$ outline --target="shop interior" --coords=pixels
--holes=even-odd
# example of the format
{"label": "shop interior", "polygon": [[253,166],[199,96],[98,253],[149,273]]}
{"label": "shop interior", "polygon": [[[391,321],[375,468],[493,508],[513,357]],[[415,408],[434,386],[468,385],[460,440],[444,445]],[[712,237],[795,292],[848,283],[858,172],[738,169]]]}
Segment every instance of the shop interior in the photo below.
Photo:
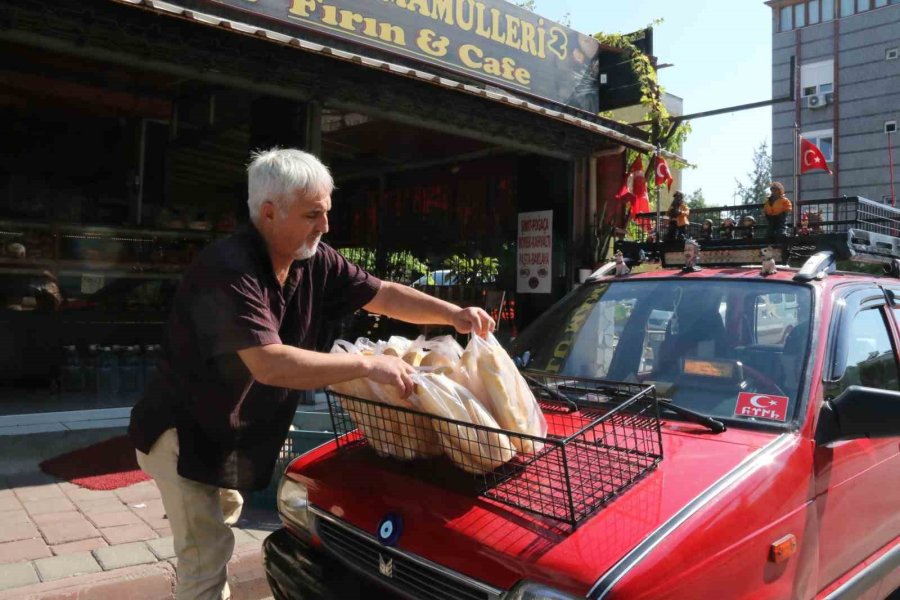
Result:
{"label": "shop interior", "polygon": [[[257,96],[251,92],[5,43],[0,54],[0,266],[0,415],[132,405],[153,371],[167,312],[182,271],[202,248],[246,221],[246,167],[251,149],[279,146],[317,147],[336,180],[328,243],[380,277],[409,284],[458,303],[487,306],[507,324],[506,336],[564,292],[567,223],[571,184],[570,163],[463,136],[425,129],[383,113],[375,115],[324,104],[313,109],[299,101]],[[555,210],[553,298],[515,298],[517,212],[549,209]],[[437,334],[438,330],[405,329],[384,319],[360,314],[328,328],[331,337]]]}

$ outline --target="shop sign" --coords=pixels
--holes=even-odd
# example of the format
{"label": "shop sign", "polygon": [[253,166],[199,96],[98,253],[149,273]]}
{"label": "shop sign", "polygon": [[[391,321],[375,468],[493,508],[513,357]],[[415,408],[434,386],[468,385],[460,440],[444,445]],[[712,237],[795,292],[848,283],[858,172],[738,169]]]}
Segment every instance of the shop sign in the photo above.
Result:
{"label": "shop sign", "polygon": [[213,12],[216,4],[242,10],[250,22],[264,28],[266,18],[357,44],[386,50],[429,65],[435,65],[522,94],[527,94],[595,113],[599,106],[598,76],[601,51],[597,40],[502,0],[200,0]]}
{"label": "shop sign", "polygon": [[550,293],[552,280],[552,225],[553,211],[538,211],[534,212],[519,213],[517,247],[517,293]]}

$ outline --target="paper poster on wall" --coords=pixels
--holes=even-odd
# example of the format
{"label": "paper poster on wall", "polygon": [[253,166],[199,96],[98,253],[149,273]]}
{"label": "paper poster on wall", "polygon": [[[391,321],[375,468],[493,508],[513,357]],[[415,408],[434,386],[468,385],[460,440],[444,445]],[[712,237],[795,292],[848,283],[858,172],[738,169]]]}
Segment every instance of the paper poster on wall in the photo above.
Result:
{"label": "paper poster on wall", "polygon": [[517,293],[550,293],[552,278],[552,211],[537,211],[535,212],[519,213],[517,247]]}

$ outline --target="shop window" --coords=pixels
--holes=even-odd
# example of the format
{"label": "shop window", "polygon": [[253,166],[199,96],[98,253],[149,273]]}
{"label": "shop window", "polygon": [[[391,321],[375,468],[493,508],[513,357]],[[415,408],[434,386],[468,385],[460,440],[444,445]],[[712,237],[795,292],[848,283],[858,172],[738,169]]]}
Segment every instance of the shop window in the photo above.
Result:
{"label": "shop window", "polygon": [[820,22],[820,7],[819,0],[810,0],[808,4],[808,16],[809,24],[812,25]]}
{"label": "shop window", "polygon": [[856,0],[856,12],[863,12],[869,10],[871,7],[871,0]]}
{"label": "shop window", "polygon": [[888,2],[888,0],[875,0],[874,3],[874,7],[877,8],[887,6]]}
{"label": "shop window", "polygon": [[803,64],[800,69],[801,85],[802,94],[804,97],[812,95],[833,92],[833,74],[834,64],[833,60],[826,60],[813,63]]}
{"label": "shop window", "polygon": [[794,27],[799,28],[806,26],[806,16],[805,9],[806,7],[804,3],[794,5]]}
{"label": "shop window", "polygon": [[822,152],[827,162],[833,162],[833,130],[825,130],[809,132],[805,132],[802,134],[803,138],[816,145]]}
{"label": "shop window", "polygon": [[854,14],[855,4],[855,0],[840,0],[840,16],[843,17],[850,16]]}
{"label": "shop window", "polygon": [[784,32],[793,29],[793,11],[792,7],[785,7],[780,9],[780,31]]}
{"label": "shop window", "polygon": [[835,12],[835,0],[821,0],[821,18],[822,22],[825,22],[833,20]]}
{"label": "shop window", "polygon": [[900,390],[897,363],[884,316],[879,309],[868,309],[857,314],[850,325],[848,340],[846,369],[839,383],[841,391],[852,385],[857,385],[895,391]]}

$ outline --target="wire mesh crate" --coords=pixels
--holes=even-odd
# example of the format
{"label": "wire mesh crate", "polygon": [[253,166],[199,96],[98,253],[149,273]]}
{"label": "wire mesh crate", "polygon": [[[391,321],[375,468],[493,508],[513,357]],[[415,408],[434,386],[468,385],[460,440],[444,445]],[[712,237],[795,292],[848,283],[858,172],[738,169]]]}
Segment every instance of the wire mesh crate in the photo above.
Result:
{"label": "wire mesh crate", "polygon": [[523,372],[548,423],[548,435],[540,437],[454,420],[329,391],[328,404],[332,416],[336,442],[339,449],[367,447],[381,455],[428,465],[413,472],[439,485],[452,478],[453,468],[470,473],[474,492],[486,498],[574,526],[627,489],[657,465],[662,458],[661,432],[656,394],[654,387],[532,372]]}

